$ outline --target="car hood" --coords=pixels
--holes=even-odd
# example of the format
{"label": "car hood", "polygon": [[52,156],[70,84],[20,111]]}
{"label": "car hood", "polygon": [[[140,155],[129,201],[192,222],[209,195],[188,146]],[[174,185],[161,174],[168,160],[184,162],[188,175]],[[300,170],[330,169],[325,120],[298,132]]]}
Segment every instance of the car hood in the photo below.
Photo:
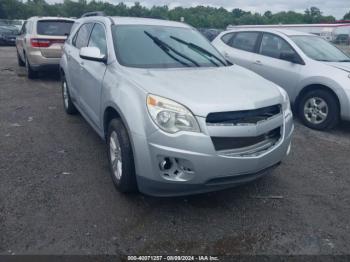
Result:
{"label": "car hood", "polygon": [[327,64],[331,66],[342,70],[350,73],[350,62],[328,62]]}
{"label": "car hood", "polygon": [[242,67],[235,65],[229,67],[209,68],[159,69],[133,69],[129,70],[131,79],[149,93],[161,96],[175,101],[189,108],[195,115],[205,117],[211,112],[217,112],[247,110],[260,108],[272,105],[283,103],[283,97],[277,85]]}

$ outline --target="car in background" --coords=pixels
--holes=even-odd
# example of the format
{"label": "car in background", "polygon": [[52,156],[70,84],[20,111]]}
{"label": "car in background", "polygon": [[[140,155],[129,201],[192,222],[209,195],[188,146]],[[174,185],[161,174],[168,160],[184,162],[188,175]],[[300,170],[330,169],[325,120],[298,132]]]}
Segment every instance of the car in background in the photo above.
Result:
{"label": "car in background", "polygon": [[14,26],[4,25],[0,25],[0,45],[9,45],[14,46],[16,41],[16,38],[19,33],[19,30]]}
{"label": "car in background", "polygon": [[198,28],[198,31],[203,35],[210,41],[211,41],[219,34],[224,30],[209,28]]}
{"label": "car in background", "polygon": [[0,27],[3,26],[7,25],[8,26],[13,26],[17,28],[18,30],[19,31],[20,31],[25,21],[26,20],[17,19],[13,20],[5,19],[0,19]]}
{"label": "car in background", "polygon": [[138,189],[143,193],[159,196],[181,195],[213,191],[246,183],[267,174],[283,160],[290,150],[291,137],[293,130],[293,118],[287,93],[280,87],[245,68],[227,63],[222,55],[195,29],[183,23],[162,20],[127,17],[116,17],[94,16],[78,19],[70,36],[66,41],[61,61],[62,89],[63,107],[68,114],[79,112],[106,142],[110,173],[117,188],[124,193]]}
{"label": "car in background", "polygon": [[295,110],[304,124],[311,128],[321,130],[330,129],[337,125],[340,119],[350,120],[350,57],[333,45],[322,38],[311,34],[283,29],[253,28],[249,29],[235,29],[223,32],[213,41],[213,45],[230,61],[253,71],[284,88],[288,93]]}
{"label": "car in background", "polygon": [[19,35],[17,36],[16,41],[18,64],[26,67],[28,78],[33,78],[37,77],[39,71],[51,69],[58,69],[64,43],[70,33],[74,20],[74,19],[58,17],[32,17],[24,23]]}
{"label": "car in background", "polygon": [[333,42],[334,44],[341,45],[350,45],[350,35],[348,34],[341,34],[337,35]]}

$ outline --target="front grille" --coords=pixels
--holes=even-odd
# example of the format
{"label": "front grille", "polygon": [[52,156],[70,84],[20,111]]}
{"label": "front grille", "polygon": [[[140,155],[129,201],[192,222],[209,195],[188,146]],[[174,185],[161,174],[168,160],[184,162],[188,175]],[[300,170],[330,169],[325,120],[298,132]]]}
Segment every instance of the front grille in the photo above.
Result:
{"label": "front grille", "polygon": [[281,113],[281,105],[274,105],[272,106],[266,107],[258,109],[252,110],[237,111],[227,112],[221,112],[211,113],[207,115],[206,121],[207,125],[228,125],[251,124],[257,124],[258,122],[266,120],[272,117]]}
{"label": "front grille", "polygon": [[279,127],[273,130],[261,135],[253,137],[211,137],[214,147],[216,151],[221,151],[221,153],[225,155],[229,155],[233,156],[238,154],[242,156],[243,155],[249,155],[258,153],[266,150],[270,148],[276,144],[280,140],[281,136],[281,128]]}

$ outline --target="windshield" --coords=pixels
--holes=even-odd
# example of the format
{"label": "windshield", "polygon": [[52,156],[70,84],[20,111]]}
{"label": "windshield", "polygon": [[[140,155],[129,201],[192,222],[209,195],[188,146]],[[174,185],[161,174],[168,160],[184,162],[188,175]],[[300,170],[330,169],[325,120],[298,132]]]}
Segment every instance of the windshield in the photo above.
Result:
{"label": "windshield", "polygon": [[350,62],[350,57],[348,56],[336,47],[325,40],[319,37],[315,36],[291,36],[291,38],[306,55],[312,59],[319,61],[334,62]]}
{"label": "windshield", "polygon": [[0,26],[0,33],[5,34],[13,34],[15,35],[19,33],[19,30],[17,28],[9,26]]}
{"label": "windshield", "polygon": [[189,67],[208,67],[227,66],[225,60],[220,54],[200,33],[193,29],[189,28],[143,25],[119,25],[112,27],[114,45],[119,62],[125,66],[143,68],[166,68]]}

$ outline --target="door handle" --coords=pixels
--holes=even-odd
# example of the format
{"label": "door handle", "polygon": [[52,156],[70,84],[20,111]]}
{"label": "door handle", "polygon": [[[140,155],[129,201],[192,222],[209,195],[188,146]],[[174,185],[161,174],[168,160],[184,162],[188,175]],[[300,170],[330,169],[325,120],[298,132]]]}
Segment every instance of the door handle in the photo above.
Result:
{"label": "door handle", "polygon": [[262,62],[259,60],[257,60],[253,63],[257,65],[262,65]]}

